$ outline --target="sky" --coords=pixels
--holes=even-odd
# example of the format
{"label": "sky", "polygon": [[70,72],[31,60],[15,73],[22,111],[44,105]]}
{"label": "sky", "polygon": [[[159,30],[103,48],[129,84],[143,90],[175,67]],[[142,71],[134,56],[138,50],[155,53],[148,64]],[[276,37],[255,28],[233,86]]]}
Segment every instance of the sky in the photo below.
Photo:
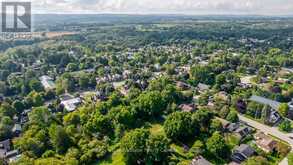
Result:
{"label": "sky", "polygon": [[[206,15],[210,14],[215,15],[276,15],[293,15],[293,0],[31,0],[32,4],[33,13],[74,13],[78,14],[101,13],[111,13],[134,14],[176,14],[199,15]],[[29,1],[27,0],[18,0],[20,1]],[[17,0],[11,0],[16,2]]]}

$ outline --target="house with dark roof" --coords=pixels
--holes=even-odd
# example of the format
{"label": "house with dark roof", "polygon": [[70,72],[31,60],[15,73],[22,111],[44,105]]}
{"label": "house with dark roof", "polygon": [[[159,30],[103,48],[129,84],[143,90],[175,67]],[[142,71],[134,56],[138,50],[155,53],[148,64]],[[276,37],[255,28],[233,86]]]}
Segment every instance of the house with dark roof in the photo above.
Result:
{"label": "house with dark roof", "polygon": [[227,131],[229,132],[233,132],[237,130],[238,128],[239,130],[240,124],[238,123],[229,123],[226,128]]}
{"label": "house with dark roof", "polygon": [[243,162],[244,161],[255,154],[255,150],[251,147],[250,146],[245,144],[241,144],[239,147],[234,150],[232,155],[231,158],[234,162],[239,163]]}
{"label": "house with dark roof", "polygon": [[11,144],[9,139],[5,140],[0,142],[0,159],[4,159],[5,157],[6,152],[10,151],[11,147]]}
{"label": "house with dark roof", "polygon": [[179,81],[176,82],[176,87],[183,90],[187,90],[191,89],[191,86],[189,84]]}
{"label": "house with dark roof", "polygon": [[19,136],[21,134],[22,130],[22,128],[20,124],[15,124],[13,128],[12,129],[13,135],[15,136]]}
{"label": "house with dark roof", "polygon": [[252,129],[250,127],[246,126],[241,126],[243,127],[240,127],[234,131],[237,136],[241,138],[239,139],[242,139],[246,137],[246,136],[252,132]]}

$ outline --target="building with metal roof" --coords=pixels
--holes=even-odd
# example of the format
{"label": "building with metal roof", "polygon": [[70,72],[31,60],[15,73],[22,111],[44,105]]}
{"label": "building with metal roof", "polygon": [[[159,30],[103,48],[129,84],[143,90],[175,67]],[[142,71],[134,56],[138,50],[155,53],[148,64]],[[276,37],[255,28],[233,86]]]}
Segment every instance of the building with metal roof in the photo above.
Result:
{"label": "building with metal roof", "polygon": [[278,110],[279,107],[281,103],[273,100],[258,96],[252,95],[254,96],[251,96],[249,100],[251,101],[258,102],[256,103],[267,105],[271,107],[272,109],[277,110]]}

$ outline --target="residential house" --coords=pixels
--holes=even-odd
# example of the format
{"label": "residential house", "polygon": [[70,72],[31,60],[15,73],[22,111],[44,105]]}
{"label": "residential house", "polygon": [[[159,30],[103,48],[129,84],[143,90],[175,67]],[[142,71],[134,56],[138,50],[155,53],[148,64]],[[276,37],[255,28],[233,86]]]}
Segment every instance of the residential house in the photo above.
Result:
{"label": "residential house", "polygon": [[20,124],[24,124],[28,122],[29,121],[29,117],[28,114],[33,110],[30,109],[26,109],[28,110],[24,110],[21,114],[20,119]]}
{"label": "residential house", "polygon": [[101,91],[96,91],[95,96],[93,98],[94,101],[100,100],[103,101],[107,100],[107,96],[105,92]]}
{"label": "residential house", "polygon": [[176,87],[183,90],[188,90],[192,87],[190,85],[180,81],[176,82]]}
{"label": "residential house", "polygon": [[12,132],[15,137],[16,135],[16,137],[20,135],[22,131],[22,128],[20,124],[15,124],[13,128],[12,127]]}
{"label": "residential house", "polygon": [[277,111],[280,105],[280,103],[276,101],[262,97],[253,95],[254,96],[251,96],[249,100],[252,101],[257,102],[257,103],[270,106],[271,108]]}
{"label": "residential house", "polygon": [[15,123],[19,123],[20,119],[19,119],[18,115],[14,115],[13,118],[13,122]]}
{"label": "residential house", "polygon": [[249,100],[252,101],[256,102],[260,104],[267,105],[271,108],[271,110],[268,121],[269,123],[274,124],[278,123],[282,118],[280,114],[278,113],[278,109],[280,105],[280,103],[276,101],[272,100],[262,97],[253,95],[254,96],[251,96]]}
{"label": "residential house", "polygon": [[292,98],[291,102],[288,103],[289,108],[288,117],[291,119],[293,119],[293,100]]}
{"label": "residential house", "polygon": [[279,122],[282,118],[281,115],[276,111],[274,111],[270,113],[270,116],[269,123],[275,124]]}
{"label": "residential house", "polygon": [[274,83],[278,84],[282,85],[280,84],[285,84],[286,83],[290,84],[292,82],[288,79],[280,78],[276,80],[274,80]]}
{"label": "residential house", "polygon": [[8,140],[1,141],[0,144],[0,159],[4,159],[5,157],[6,152],[10,151],[11,147],[10,144],[11,146],[10,139],[6,139]]}
{"label": "residential house", "polygon": [[216,94],[216,98],[220,99],[224,101],[228,101],[229,100],[229,96],[227,92],[223,91],[220,92]]}
{"label": "residential house", "polygon": [[255,136],[254,136],[256,140],[256,145],[264,151],[268,153],[269,152],[271,152],[276,148],[277,142],[270,137],[271,136],[266,135],[262,132],[258,132],[260,133],[255,134]]}
{"label": "residential house", "polygon": [[253,86],[251,80],[253,77],[254,76],[244,76],[246,77],[241,77],[240,80],[241,82],[237,84],[243,88],[248,89],[246,88],[251,88]]}
{"label": "residential house", "polygon": [[179,105],[179,108],[184,112],[191,112],[195,111],[195,105],[193,104],[183,104]]}
{"label": "residential house", "polygon": [[191,163],[190,165],[212,165],[212,163],[211,163],[207,160],[201,156],[197,156],[199,157],[194,158]]}
{"label": "residential house", "polygon": [[227,131],[232,132],[236,131],[238,128],[239,130],[240,124],[238,123],[230,123],[226,128]]}
{"label": "residential house", "polygon": [[132,73],[130,70],[124,70],[122,74],[123,78],[123,79],[127,79],[130,78],[130,77]]}
{"label": "residential house", "polygon": [[200,61],[199,63],[200,65],[205,66],[209,64],[209,61],[207,60],[203,60],[205,61]]}
{"label": "residential house", "polygon": [[46,90],[50,90],[55,89],[55,83],[54,83],[52,78],[48,76],[44,75],[45,76],[41,76],[40,79],[41,82],[43,86]]}
{"label": "residential house", "polygon": [[233,132],[241,139],[245,138],[246,136],[252,132],[252,129],[250,127],[246,126],[242,126],[238,128]]}
{"label": "residential house", "polygon": [[239,163],[243,162],[244,161],[255,154],[255,150],[251,147],[250,146],[245,144],[241,144],[239,147],[234,150],[232,155],[231,158],[234,162]]}
{"label": "residential house", "polygon": [[220,121],[224,130],[227,130],[228,127],[231,123],[228,121],[224,119],[220,118],[215,118]]}
{"label": "residential house", "polygon": [[198,91],[201,93],[203,93],[209,90],[210,88],[210,86],[202,83],[199,83],[197,87]]}
{"label": "residential house", "polygon": [[15,162],[20,159],[21,155],[18,150],[11,150],[13,151],[6,152],[5,157],[5,158],[8,162],[9,164]]}
{"label": "residential house", "polygon": [[68,112],[72,112],[75,111],[78,105],[82,103],[80,102],[82,102],[80,98],[72,98],[74,99],[65,100],[61,101],[61,105],[63,105],[66,111],[67,110]]}

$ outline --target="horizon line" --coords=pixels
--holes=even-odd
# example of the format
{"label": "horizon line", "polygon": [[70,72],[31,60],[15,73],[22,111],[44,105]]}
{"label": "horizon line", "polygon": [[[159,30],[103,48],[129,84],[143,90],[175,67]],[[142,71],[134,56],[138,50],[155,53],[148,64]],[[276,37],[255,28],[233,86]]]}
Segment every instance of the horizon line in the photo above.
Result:
{"label": "horizon line", "polygon": [[119,15],[138,16],[177,16],[220,16],[218,17],[225,16],[229,16],[252,17],[250,16],[257,17],[293,17],[293,13],[291,14],[282,14],[278,15],[270,14],[227,14],[223,13],[219,14],[193,14],[175,13],[106,13],[108,12],[102,13],[73,13],[63,12],[65,13],[60,12],[56,12],[54,13],[32,13],[32,15]]}

